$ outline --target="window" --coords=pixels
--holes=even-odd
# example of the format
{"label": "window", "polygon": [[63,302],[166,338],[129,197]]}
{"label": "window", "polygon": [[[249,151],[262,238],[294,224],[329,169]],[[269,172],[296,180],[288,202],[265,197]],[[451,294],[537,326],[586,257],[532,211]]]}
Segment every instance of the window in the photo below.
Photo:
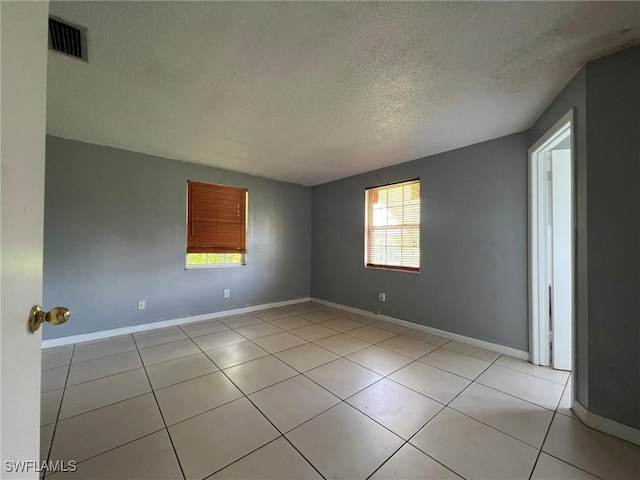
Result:
{"label": "window", "polygon": [[247,210],[247,189],[188,181],[187,250],[187,267],[225,266],[242,265],[246,264],[247,242],[246,214]]}
{"label": "window", "polygon": [[418,179],[365,189],[366,217],[365,254],[365,266],[374,267],[418,272],[420,268],[420,183]]}

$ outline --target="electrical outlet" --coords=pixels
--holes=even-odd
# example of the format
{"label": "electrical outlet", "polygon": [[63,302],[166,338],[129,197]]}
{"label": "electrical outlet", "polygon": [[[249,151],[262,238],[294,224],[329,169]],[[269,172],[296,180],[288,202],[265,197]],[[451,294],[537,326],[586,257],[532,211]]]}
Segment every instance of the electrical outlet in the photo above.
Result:
{"label": "electrical outlet", "polygon": [[229,298],[230,296],[230,290],[228,289],[224,289],[223,293],[224,297],[225,298]]}
{"label": "electrical outlet", "polygon": [[146,306],[146,304],[145,300],[138,300],[137,309],[140,310],[145,310]]}
{"label": "electrical outlet", "polygon": [[385,302],[386,300],[386,294],[383,292],[379,292],[378,295],[378,300],[382,302]]}

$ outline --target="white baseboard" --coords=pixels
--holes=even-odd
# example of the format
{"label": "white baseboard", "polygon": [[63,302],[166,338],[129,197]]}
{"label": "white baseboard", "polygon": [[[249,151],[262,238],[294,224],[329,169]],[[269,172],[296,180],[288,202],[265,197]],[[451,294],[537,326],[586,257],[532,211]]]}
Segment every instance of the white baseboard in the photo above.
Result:
{"label": "white baseboard", "polygon": [[589,411],[576,400],[574,400],[572,406],[572,410],[581,421],[587,426],[600,431],[640,446],[640,430],[604,417],[594,414]]}
{"label": "white baseboard", "polygon": [[373,318],[385,321],[428,333],[455,341],[509,356],[528,361],[530,356],[528,352],[497,344],[485,341],[422,325],[388,316],[367,311],[312,297],[311,301],[328,306],[337,308]]}
{"label": "white baseboard", "polygon": [[281,307],[311,301],[309,297],[295,299],[234,309],[199,315],[160,321],[90,333],[45,340],[42,341],[42,348],[48,348],[67,345],[82,342],[99,340],[117,336],[163,328],[172,326],[192,323],[212,319],[247,313],[260,310],[271,308]]}

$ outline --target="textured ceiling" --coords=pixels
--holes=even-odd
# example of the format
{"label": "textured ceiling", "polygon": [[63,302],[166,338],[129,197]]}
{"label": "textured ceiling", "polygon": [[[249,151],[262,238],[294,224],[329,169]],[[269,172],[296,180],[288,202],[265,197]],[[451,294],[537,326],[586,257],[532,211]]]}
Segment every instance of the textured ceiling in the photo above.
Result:
{"label": "textured ceiling", "polygon": [[310,185],[320,183],[525,130],[585,62],[640,40],[640,3],[506,2],[340,3],[192,2],[51,2],[50,13],[88,28],[89,64],[55,53],[49,52],[47,131],[54,135]]}

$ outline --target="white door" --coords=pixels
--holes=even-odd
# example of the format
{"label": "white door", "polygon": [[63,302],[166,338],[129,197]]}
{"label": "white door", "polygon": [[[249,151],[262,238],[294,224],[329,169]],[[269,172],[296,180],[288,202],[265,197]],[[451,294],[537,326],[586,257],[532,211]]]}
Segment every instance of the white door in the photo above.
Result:
{"label": "white door", "polygon": [[571,210],[572,206],[571,151],[567,149],[551,150],[551,216],[552,270],[551,274],[552,296],[551,302],[552,362],[553,369],[571,370],[572,362],[572,222]]}
{"label": "white door", "polygon": [[[42,300],[42,281],[44,184],[48,2],[9,2],[1,1],[0,6],[1,143],[0,156],[0,209],[1,213],[0,230],[0,376],[1,410],[0,420],[1,478],[38,478],[40,405],[41,331],[29,334],[27,322],[30,308]],[[24,462],[21,467],[11,462]]]}
{"label": "white door", "polygon": [[570,370],[572,366],[573,348],[573,165],[571,146],[573,142],[573,109],[565,115],[529,149],[529,302],[530,334],[530,362],[536,365],[551,366],[556,369]]}

